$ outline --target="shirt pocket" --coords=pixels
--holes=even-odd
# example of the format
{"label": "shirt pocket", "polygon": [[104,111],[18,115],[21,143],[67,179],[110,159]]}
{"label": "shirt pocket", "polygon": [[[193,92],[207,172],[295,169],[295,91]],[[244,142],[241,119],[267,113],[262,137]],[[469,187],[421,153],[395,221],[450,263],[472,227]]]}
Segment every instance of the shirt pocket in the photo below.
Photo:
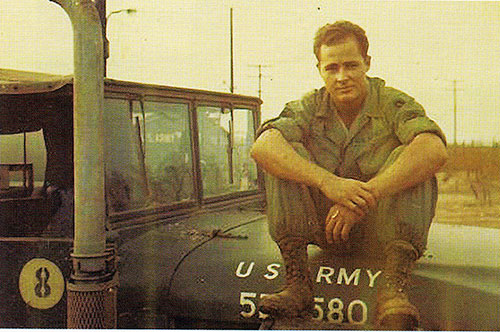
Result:
{"label": "shirt pocket", "polygon": [[310,131],[305,146],[311,153],[318,165],[326,169],[332,173],[334,173],[340,164],[340,158],[342,146],[340,142],[328,137],[326,133],[326,124],[322,121],[313,121],[310,127]]}

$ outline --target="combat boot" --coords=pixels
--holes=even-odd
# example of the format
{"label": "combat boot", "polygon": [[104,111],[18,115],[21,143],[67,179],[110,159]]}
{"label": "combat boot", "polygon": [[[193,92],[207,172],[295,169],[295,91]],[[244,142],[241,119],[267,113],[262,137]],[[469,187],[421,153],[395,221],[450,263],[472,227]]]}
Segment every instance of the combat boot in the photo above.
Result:
{"label": "combat boot", "polygon": [[418,252],[409,242],[397,240],[389,244],[385,250],[386,257],[385,268],[386,284],[382,286],[377,295],[377,303],[375,319],[375,325],[379,328],[387,330],[413,330],[417,329],[420,319],[418,309],[410,302],[406,293],[409,285],[413,266],[418,256]]}
{"label": "combat boot", "polygon": [[272,294],[264,296],[259,303],[259,309],[262,313],[269,314],[273,316],[294,317],[304,317],[311,312],[314,306],[313,299],[313,287],[309,271],[307,259],[307,244],[303,239],[289,238],[278,243],[285,266],[286,271],[285,278],[286,282],[282,291]]}

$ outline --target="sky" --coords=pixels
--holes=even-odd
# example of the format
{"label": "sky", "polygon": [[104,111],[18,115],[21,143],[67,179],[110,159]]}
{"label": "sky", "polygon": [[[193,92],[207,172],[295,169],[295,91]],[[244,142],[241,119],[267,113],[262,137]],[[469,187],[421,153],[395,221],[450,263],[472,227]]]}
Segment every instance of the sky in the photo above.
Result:
{"label": "sky", "polygon": [[[120,13],[109,16],[107,32],[110,43],[110,57],[108,61],[108,77],[123,80],[229,92],[230,81],[229,12],[233,8],[234,54],[234,77],[235,93],[258,96],[258,65],[262,65],[262,118],[267,119],[278,115],[286,102],[300,98],[303,94],[322,85],[312,48],[314,34],[321,25],[347,19],[363,27],[370,41],[371,68],[367,75],[384,78],[388,85],[408,93],[424,106],[428,115],[440,125],[451,143],[454,139],[454,112],[453,87],[456,80],[457,142],[500,142],[500,67],[497,62],[500,57],[500,2],[405,1],[243,0],[107,0],[108,12],[129,8],[137,9],[135,14]],[[0,0],[0,67],[69,75],[73,70],[71,25],[68,17],[59,6],[47,0]]]}

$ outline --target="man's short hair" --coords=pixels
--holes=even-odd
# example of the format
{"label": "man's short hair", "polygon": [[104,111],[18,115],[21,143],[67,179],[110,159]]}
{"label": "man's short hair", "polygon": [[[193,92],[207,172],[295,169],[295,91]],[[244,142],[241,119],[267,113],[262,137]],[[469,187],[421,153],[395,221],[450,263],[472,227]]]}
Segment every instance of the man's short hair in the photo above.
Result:
{"label": "man's short hair", "polygon": [[314,40],[314,52],[319,62],[320,49],[322,45],[330,46],[345,40],[347,37],[354,37],[358,44],[362,56],[366,59],[369,45],[369,43],[364,30],[359,26],[348,21],[338,21],[332,24],[327,24],[317,30]]}

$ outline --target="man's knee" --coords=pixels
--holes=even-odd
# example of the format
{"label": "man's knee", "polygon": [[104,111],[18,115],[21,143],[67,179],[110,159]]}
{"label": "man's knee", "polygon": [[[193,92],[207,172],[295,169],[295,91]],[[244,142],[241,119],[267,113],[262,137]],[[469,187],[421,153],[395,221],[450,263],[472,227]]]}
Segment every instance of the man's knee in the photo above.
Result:
{"label": "man's knee", "polygon": [[[265,172],[264,176],[265,178],[266,191],[268,191],[280,193],[285,190],[287,192],[294,192],[302,189],[303,185],[296,182],[284,179],[278,178]],[[309,151],[305,148],[303,144],[298,142],[291,142],[290,144],[295,151],[303,158],[307,160],[312,161],[313,160],[312,156]],[[281,195],[271,195],[275,198],[281,197]]]}
{"label": "man's knee", "polygon": [[426,181],[408,189],[380,201],[376,214],[377,237],[386,244],[394,240],[402,240],[411,243],[421,255],[425,249],[427,242],[428,232],[432,221],[434,217],[437,199],[437,182],[434,177]]}
{"label": "man's knee", "polygon": [[[421,255],[425,249],[427,241],[428,233],[433,218],[434,218],[438,194],[436,177],[433,177],[425,181],[391,196],[385,198],[380,201],[375,214],[377,232],[377,236],[382,243],[387,244],[395,240],[402,240],[411,243]],[[386,161],[381,171],[393,164],[405,149],[405,146],[400,146],[393,150]]]}

